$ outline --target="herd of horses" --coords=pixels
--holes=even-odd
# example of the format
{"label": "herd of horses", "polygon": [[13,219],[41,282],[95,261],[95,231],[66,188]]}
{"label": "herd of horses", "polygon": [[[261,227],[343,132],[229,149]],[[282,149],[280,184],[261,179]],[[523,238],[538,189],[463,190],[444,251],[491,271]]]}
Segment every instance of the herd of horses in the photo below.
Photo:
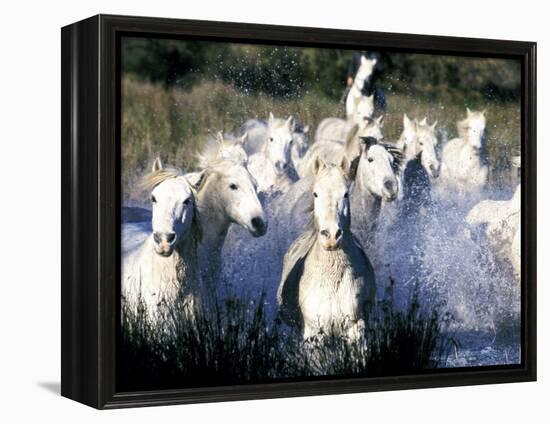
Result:
{"label": "herd of horses", "polygon": [[458,137],[440,146],[436,130],[437,124],[404,116],[401,137],[395,142],[386,141],[383,135],[384,111],[379,110],[372,96],[363,95],[361,88],[368,83],[377,60],[363,57],[346,101],[346,119],[326,118],[316,128],[313,144],[308,143],[309,128],[292,117],[281,119],[270,114],[267,120],[251,119],[243,124],[239,135],[217,133],[197,155],[197,171],[185,173],[179,169],[165,166],[157,157],[150,173],[143,177],[141,188],[149,193],[152,211],[151,232],[141,244],[123,254],[122,293],[129,305],[144,305],[150,319],[156,320],[161,305],[196,309],[216,294],[222,266],[222,250],[231,225],[245,228],[254,237],[263,237],[269,230],[265,199],[270,198],[295,218],[298,235],[288,249],[280,266],[280,280],[277,296],[280,317],[287,323],[300,329],[305,340],[329,329],[337,329],[354,341],[364,334],[365,316],[376,298],[376,277],[369,255],[377,250],[376,229],[387,208],[398,210],[397,217],[413,214],[429,205],[433,196],[474,205],[464,219],[471,228],[482,226],[486,238],[497,254],[512,267],[518,279],[520,271],[520,186],[509,201],[484,200],[484,189],[488,182],[489,164],[486,153],[486,112],[466,110],[466,118],[457,123]]}

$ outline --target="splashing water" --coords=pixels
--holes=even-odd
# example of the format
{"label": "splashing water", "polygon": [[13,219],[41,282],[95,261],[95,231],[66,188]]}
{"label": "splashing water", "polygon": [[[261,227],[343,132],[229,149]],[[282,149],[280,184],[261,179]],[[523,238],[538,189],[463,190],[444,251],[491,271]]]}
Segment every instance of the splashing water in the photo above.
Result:
{"label": "splashing water", "polygon": [[[491,249],[482,239],[471,235],[464,220],[470,206],[438,201],[412,215],[403,216],[398,203],[384,204],[380,218],[373,249],[367,252],[375,267],[379,299],[383,298],[392,281],[393,300],[397,308],[405,308],[415,287],[419,289],[422,304],[439,308],[440,315],[456,342],[455,356],[447,359],[446,366],[453,367],[518,363],[520,358],[520,288],[509,266],[495,257]],[[269,229],[265,236],[255,239],[245,230],[235,225],[230,227],[222,253],[223,267],[218,296],[236,296],[244,298],[259,298],[265,291],[267,315],[274,319],[277,310],[276,297],[284,256],[290,245],[301,233],[308,218],[293,207],[307,188],[307,181],[300,180],[295,189],[284,195],[276,194],[264,198],[264,207],[269,217]],[[132,246],[140,237],[140,232],[147,231],[147,224],[125,223],[123,227],[123,245]],[[509,192],[492,192],[486,194],[486,198],[509,198]],[[359,223],[355,234],[364,243],[366,234]],[[352,211],[353,220],[360,220],[360,211]]]}

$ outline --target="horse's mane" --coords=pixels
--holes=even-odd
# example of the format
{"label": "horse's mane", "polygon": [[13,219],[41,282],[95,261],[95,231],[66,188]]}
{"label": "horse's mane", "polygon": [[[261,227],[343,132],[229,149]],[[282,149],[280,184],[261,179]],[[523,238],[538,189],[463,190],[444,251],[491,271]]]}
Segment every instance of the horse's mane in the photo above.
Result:
{"label": "horse's mane", "polygon": [[396,145],[392,143],[386,142],[379,142],[378,144],[383,147],[388,151],[393,158],[392,169],[397,176],[402,170],[403,165],[404,161],[404,156],[402,150]]}
{"label": "horse's mane", "polygon": [[[211,137],[209,137],[205,144],[200,152],[196,153],[196,158],[198,162],[198,169],[204,169],[208,167],[210,163],[212,163],[219,159],[218,155],[223,145],[217,140]],[[223,144],[228,147],[234,146],[240,143],[240,140],[236,138],[223,137]]]}
{"label": "horse's mane", "polygon": [[181,170],[177,168],[173,167],[166,167],[160,170],[151,172],[147,174],[142,177],[138,187],[142,191],[149,191],[153,190],[156,186],[165,181],[169,179],[178,177],[183,175]]}
{"label": "horse's mane", "polygon": [[215,139],[209,137],[205,144],[200,152],[196,153],[196,158],[198,163],[198,167],[202,169],[206,168],[210,162],[216,159],[218,154],[221,147],[220,143]]}

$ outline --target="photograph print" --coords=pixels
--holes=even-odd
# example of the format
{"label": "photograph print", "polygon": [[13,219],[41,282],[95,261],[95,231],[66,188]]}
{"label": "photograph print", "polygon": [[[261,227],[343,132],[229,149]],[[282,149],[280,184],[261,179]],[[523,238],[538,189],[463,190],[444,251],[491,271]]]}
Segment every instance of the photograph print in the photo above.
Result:
{"label": "photograph print", "polygon": [[116,391],[162,390],[337,378],[401,376],[435,372],[439,369],[511,367],[521,364],[521,148],[521,61],[514,59],[441,55],[379,50],[351,50],[129,36],[120,39],[121,279],[119,337],[117,341]]}

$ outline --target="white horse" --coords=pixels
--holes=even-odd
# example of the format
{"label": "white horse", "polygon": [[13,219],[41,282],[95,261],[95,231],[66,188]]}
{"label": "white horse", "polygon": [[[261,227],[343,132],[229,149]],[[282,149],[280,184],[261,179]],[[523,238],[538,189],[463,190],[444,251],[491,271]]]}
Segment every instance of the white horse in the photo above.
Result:
{"label": "white horse", "polygon": [[475,205],[469,212],[466,218],[467,223],[473,227],[481,225],[486,225],[484,232],[486,238],[490,245],[495,251],[499,257],[509,262],[513,267],[516,278],[519,280],[521,273],[521,186],[518,185],[512,198],[506,201],[484,200]]}
{"label": "white horse", "polygon": [[351,165],[344,156],[340,165],[325,165],[320,159],[316,163],[313,190],[309,193],[312,205],[311,219],[309,227],[290,247],[285,256],[282,274],[277,296],[281,317],[288,323],[302,328],[304,340],[325,333],[335,332],[348,337],[353,341],[361,340],[364,333],[364,318],[375,299],[376,290],[374,270],[371,263],[350,229],[351,213],[350,209],[349,192],[351,181],[349,175]]}
{"label": "white horse", "polygon": [[188,178],[194,178],[194,184],[197,188],[195,195],[198,221],[202,229],[202,239],[199,245],[199,262],[203,281],[213,291],[217,285],[221,269],[221,251],[229,228],[232,223],[237,224],[249,231],[252,236],[257,237],[263,236],[267,230],[267,219],[257,194],[257,188],[255,180],[243,164],[229,159],[218,159],[207,164],[203,172],[188,174]]}
{"label": "white horse", "polygon": [[376,138],[369,135],[368,129],[354,126],[348,134],[345,143],[333,142],[315,143],[308,151],[304,159],[301,174],[302,178],[312,174],[318,157],[325,162],[338,163],[344,156],[352,165],[352,171],[350,175],[355,182],[351,192],[351,201],[354,212],[353,228],[356,232],[361,234],[367,248],[371,248],[374,241],[374,234],[383,201],[392,202],[397,198],[400,186],[399,180],[402,158],[401,150],[389,144],[379,142]]}
{"label": "white horse", "polygon": [[487,183],[489,169],[487,161],[486,144],[486,115],[485,110],[480,112],[467,110],[467,117],[457,123],[459,137],[451,140],[443,147],[441,173],[440,181],[438,185],[440,190],[451,196],[468,197],[474,199],[479,198]]}
{"label": "white horse", "polygon": [[439,176],[440,166],[436,151],[438,141],[435,131],[437,121],[429,125],[426,117],[420,121],[410,119],[404,113],[403,122],[403,131],[396,145],[402,150],[404,159],[401,185],[402,189],[402,203],[398,202],[399,213],[407,215],[414,216],[423,208],[428,207],[431,203],[432,180]]}
{"label": "white horse", "polygon": [[370,59],[362,55],[361,58],[361,62],[351,87],[346,98],[346,116],[347,120],[356,123],[361,123],[364,119],[373,117],[375,109],[374,104],[374,94],[369,96],[365,96],[362,91],[369,79],[372,75],[377,62],[376,58]]}
{"label": "white horse", "polygon": [[285,120],[281,119],[276,119],[271,112],[267,124],[267,128],[264,132],[251,129],[247,132],[251,145],[257,145],[259,137],[263,137],[261,150],[254,153],[249,156],[248,167],[251,173],[256,179],[258,183],[258,190],[261,192],[284,192],[298,178],[292,164],[291,155],[291,151],[294,139],[294,121],[292,116]]}
{"label": "white horse", "polygon": [[164,167],[158,157],[154,163],[152,172],[143,178],[143,187],[151,191],[150,198],[152,206],[152,232],[146,240],[122,260],[122,294],[132,310],[136,311],[140,301],[142,302],[150,319],[155,322],[159,317],[159,305],[174,306],[174,302],[181,301],[193,310],[197,297],[200,293],[200,283],[196,251],[200,238],[200,227],[196,218],[193,191],[193,179],[183,175],[176,169]]}
{"label": "white horse", "polygon": [[427,122],[427,117],[420,121],[409,119],[405,113],[403,119],[403,131],[399,139],[396,144],[402,150],[404,159],[404,167],[410,161],[420,156],[421,164],[431,178],[438,178],[440,171],[440,161],[438,160],[436,151],[438,140],[435,131],[437,125],[437,121],[430,125]]}
{"label": "white horse", "polygon": [[248,161],[248,155],[244,148],[247,138],[247,133],[245,133],[240,137],[236,137],[218,132],[215,138],[209,138],[203,147],[200,153],[196,155],[198,164],[198,168],[203,169],[207,167],[209,163],[217,159],[232,159],[238,162],[246,165]]}
{"label": "white horse", "polygon": [[[248,119],[241,127],[242,132],[249,131],[252,135],[252,137],[248,137],[245,146],[246,152],[250,155],[261,152],[267,139],[268,125],[268,121],[256,119]],[[292,135],[293,141],[291,147],[291,159],[295,170],[297,170],[299,165],[309,146],[308,135],[310,129],[309,125],[304,125],[294,119],[294,126]]]}

